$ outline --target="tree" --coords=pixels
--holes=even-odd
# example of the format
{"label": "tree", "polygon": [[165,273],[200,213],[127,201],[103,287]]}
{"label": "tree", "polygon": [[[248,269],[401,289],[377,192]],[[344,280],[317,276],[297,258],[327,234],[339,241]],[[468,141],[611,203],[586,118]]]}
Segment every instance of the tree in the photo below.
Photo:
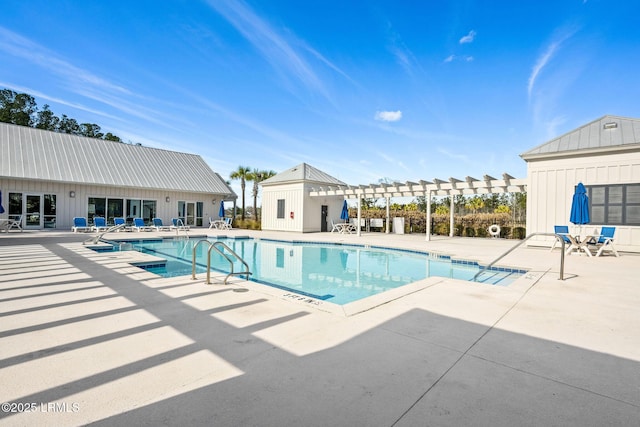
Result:
{"label": "tree", "polygon": [[59,128],[60,120],[50,109],[49,105],[45,104],[42,110],[37,113],[37,117],[35,125],[35,128],[51,131],[55,131]]}
{"label": "tree", "polygon": [[111,132],[107,132],[104,136],[104,140],[119,142],[122,142],[121,138],[117,137],[119,136],[113,135]]}
{"label": "tree", "polygon": [[104,135],[101,131],[100,125],[87,123],[83,123],[79,125],[79,134],[86,137],[97,138],[102,139]]}
{"label": "tree", "polygon": [[241,218],[244,222],[245,218],[245,199],[246,181],[249,176],[250,172],[250,168],[243,166],[238,166],[238,168],[230,174],[230,178],[234,180],[240,180],[241,189],[242,195],[242,207]]}
{"label": "tree", "polygon": [[59,123],[58,132],[77,135],[80,133],[80,126],[76,120],[68,117],[64,113],[61,118]]}
{"label": "tree", "polygon": [[259,183],[263,181],[276,175],[276,172],[271,170],[267,171],[263,170],[254,169],[249,175],[246,179],[252,181],[253,181],[253,189],[252,189],[254,213],[256,221],[257,220],[261,219],[258,217],[257,200],[259,185]]}
{"label": "tree", "polygon": [[2,89],[0,92],[0,122],[10,123],[23,126],[32,126],[33,122],[33,117],[37,110],[37,106],[33,96],[26,94],[19,94],[16,92],[9,89]]}
{"label": "tree", "polygon": [[20,94],[9,89],[2,89],[0,92],[0,122],[10,123],[18,125],[33,127],[39,129],[71,134],[113,141],[122,142],[120,138],[111,133],[103,134],[99,125],[90,123],[84,123],[80,124],[74,119],[63,115],[59,119],[50,109],[49,105],[45,104],[42,110],[38,111],[34,97],[27,94]]}

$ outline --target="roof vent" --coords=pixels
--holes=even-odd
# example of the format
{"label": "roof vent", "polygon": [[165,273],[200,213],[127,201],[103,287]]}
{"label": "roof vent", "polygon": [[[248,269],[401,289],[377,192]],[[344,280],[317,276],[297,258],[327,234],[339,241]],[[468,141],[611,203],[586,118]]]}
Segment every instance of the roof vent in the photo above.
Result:
{"label": "roof vent", "polygon": [[603,127],[605,130],[608,129],[614,129],[618,127],[618,124],[615,122],[608,122],[603,125]]}

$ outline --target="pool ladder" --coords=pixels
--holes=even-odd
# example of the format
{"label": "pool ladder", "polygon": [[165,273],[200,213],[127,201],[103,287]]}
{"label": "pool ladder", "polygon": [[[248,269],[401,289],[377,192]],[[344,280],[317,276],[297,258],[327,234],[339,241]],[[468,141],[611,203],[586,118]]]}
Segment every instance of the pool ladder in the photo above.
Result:
{"label": "pool ladder", "polygon": [[527,241],[532,237],[537,236],[551,236],[556,238],[561,244],[560,263],[559,280],[564,280],[564,273],[565,251],[565,241],[562,235],[554,233],[535,232],[527,236],[523,240],[519,242],[510,249],[502,254],[479,271],[474,276],[471,281],[475,281],[483,273],[490,269],[495,263],[519,247]]}
{"label": "pool ladder", "polygon": [[[200,244],[205,243],[209,245],[207,256],[207,269],[206,284],[211,284],[210,276],[211,268],[211,252],[214,250],[230,262],[230,271],[224,279],[224,284],[227,284],[227,281],[230,276],[234,276],[245,275],[248,281],[251,274],[248,264],[235,252],[227,245],[223,242],[217,241],[213,243],[207,240],[199,240],[194,246],[192,252],[192,279],[196,280],[196,249]],[[234,272],[234,260],[231,258],[234,258],[242,263],[246,271]]]}

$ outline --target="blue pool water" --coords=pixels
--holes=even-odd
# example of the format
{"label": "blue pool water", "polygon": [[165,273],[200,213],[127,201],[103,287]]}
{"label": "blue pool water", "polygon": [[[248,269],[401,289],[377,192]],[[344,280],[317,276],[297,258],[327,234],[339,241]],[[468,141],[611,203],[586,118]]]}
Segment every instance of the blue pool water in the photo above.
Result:
{"label": "blue pool water", "polygon": [[[317,299],[339,304],[345,304],[433,276],[438,276],[471,281],[480,268],[476,262],[457,261],[445,256],[434,256],[421,252],[364,246],[300,242],[292,242],[245,238],[229,239],[210,239],[210,242],[222,241],[246,261],[251,272],[250,280]],[[166,259],[166,265],[141,266],[147,270],[164,277],[191,275],[193,247],[199,240],[182,240],[164,239],[128,242],[133,249]],[[478,282],[506,286],[526,272],[522,270],[500,268],[485,272],[478,278]],[[208,244],[199,244],[196,250],[197,274],[206,273]],[[211,257],[212,271],[229,272],[229,261],[212,250]],[[243,271],[242,265],[238,261],[234,265],[234,271]]]}

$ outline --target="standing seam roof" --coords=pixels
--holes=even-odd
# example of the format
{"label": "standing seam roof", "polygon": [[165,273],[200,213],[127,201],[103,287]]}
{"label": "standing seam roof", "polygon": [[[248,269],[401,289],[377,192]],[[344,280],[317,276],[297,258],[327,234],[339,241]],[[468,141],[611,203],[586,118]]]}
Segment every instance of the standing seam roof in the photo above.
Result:
{"label": "standing seam roof", "polygon": [[197,155],[128,144],[48,131],[4,123],[0,123],[0,176],[4,177],[113,186],[235,195],[233,191],[219,175],[210,169],[201,157]]}
{"label": "standing seam roof", "polygon": [[538,146],[520,155],[525,159],[548,155],[550,156],[564,152],[569,152],[582,150],[603,149],[626,146],[636,144],[640,144],[640,119],[635,119],[609,115],[605,115],[599,119],[590,122],[581,127],[552,140]]}

